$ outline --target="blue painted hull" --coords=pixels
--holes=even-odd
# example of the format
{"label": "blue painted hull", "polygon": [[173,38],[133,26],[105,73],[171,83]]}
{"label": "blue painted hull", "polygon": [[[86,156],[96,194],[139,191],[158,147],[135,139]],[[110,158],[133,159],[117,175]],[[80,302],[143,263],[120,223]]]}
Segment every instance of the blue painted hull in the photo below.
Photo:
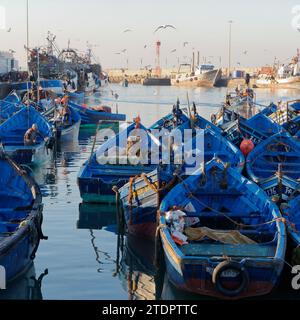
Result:
{"label": "blue painted hull", "polygon": [[32,263],[39,245],[40,241],[44,237],[41,230],[42,220],[42,199],[40,191],[38,187],[31,177],[25,173],[11,160],[6,155],[2,155],[0,160],[1,174],[0,172],[2,187],[0,197],[0,265],[4,267],[6,272],[6,282],[12,281],[25,271],[28,266]]}
{"label": "blue painted hull", "polygon": [[[247,159],[247,165],[246,167],[248,176],[266,191],[269,196],[281,194],[286,199],[294,189],[297,184],[297,181],[300,177],[300,143],[286,132],[281,132],[269,138],[256,147],[249,155]],[[279,179],[279,175],[283,177],[283,179]]]}
{"label": "blue painted hull", "polygon": [[81,125],[99,124],[99,121],[125,121],[126,119],[126,115],[122,114],[116,114],[104,112],[101,112],[86,108],[82,107],[82,106],[71,103],[70,105],[78,112],[81,117]]}
{"label": "blue painted hull", "polygon": [[[52,91],[57,94],[63,94],[63,85],[61,80],[40,80],[39,86],[43,88],[43,90],[50,91]],[[27,91],[27,90],[31,90],[33,86],[32,83],[33,82],[17,82],[12,84],[12,89],[16,90],[17,93],[21,95]]]}
{"label": "blue painted hull", "polygon": [[38,145],[30,147],[19,146],[7,146],[9,147],[4,146],[5,151],[16,163],[21,164],[37,166],[45,162],[51,158],[52,152],[51,150],[46,147],[45,142],[43,142]]}
{"label": "blue painted hull", "polygon": [[[178,288],[198,294],[227,299],[237,299],[268,294],[278,282],[283,269],[286,249],[286,233],[285,226],[278,209],[257,186],[232,169],[227,169],[218,159],[214,159],[205,165],[205,182],[202,181],[203,174],[201,170],[172,189],[163,200],[160,207],[160,235],[164,251],[167,273],[170,280]],[[172,219],[168,221],[167,214],[174,206],[184,212],[187,217],[199,218],[197,225],[190,227],[186,225],[182,232],[186,234],[188,240],[186,244],[178,243],[172,234],[173,226]],[[238,237],[232,243],[232,239],[226,238],[229,234],[234,237],[233,233],[238,233]],[[220,183],[226,173],[226,184]],[[200,237],[195,236],[195,232],[200,233]],[[203,232],[209,231],[204,237]],[[246,237],[241,240],[241,236]],[[218,237],[221,232],[222,236]]]}
{"label": "blue painted hull", "polygon": [[95,167],[91,166],[87,161],[84,165],[79,172],[78,177],[78,183],[80,191],[81,197],[84,202],[97,203],[114,203],[116,198],[115,194],[112,190],[113,187],[116,186],[120,188],[129,181],[130,178],[143,172],[148,172],[153,170],[153,167],[139,166],[121,166],[109,165],[101,166],[99,165]]}

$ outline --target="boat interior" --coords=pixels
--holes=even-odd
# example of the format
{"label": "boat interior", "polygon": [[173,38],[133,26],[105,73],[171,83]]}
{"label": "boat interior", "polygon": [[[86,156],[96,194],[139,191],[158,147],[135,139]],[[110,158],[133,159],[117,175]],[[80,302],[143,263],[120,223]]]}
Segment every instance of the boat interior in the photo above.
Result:
{"label": "boat interior", "polygon": [[244,178],[242,183],[238,180],[234,179],[224,170],[220,170],[214,167],[204,175],[191,177],[175,187],[171,193],[164,199],[163,210],[164,212],[174,207],[178,208],[186,214],[185,221],[192,217],[201,220],[190,227],[185,223],[184,233],[188,238],[188,244],[178,247],[185,255],[208,256],[220,255],[241,256],[274,256],[276,251],[278,238],[278,229],[275,220],[277,216],[274,208],[267,201],[262,191],[259,197],[256,188],[252,190],[247,187],[249,182]]}

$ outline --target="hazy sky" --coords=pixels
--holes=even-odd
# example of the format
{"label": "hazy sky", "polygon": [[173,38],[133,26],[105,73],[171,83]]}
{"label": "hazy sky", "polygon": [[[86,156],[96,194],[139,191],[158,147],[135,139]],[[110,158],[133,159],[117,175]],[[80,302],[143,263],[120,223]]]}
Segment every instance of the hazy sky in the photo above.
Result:
{"label": "hazy sky", "polygon": [[[244,66],[259,66],[273,62],[275,56],[283,60],[290,58],[300,46],[300,33],[292,25],[292,19],[298,14],[292,14],[292,8],[298,4],[300,13],[300,0],[218,0],[86,0],[29,0],[30,6],[30,46],[44,45],[48,29],[56,34],[58,46],[62,48],[67,46],[68,39],[72,40],[70,45],[81,50],[85,50],[87,41],[95,45],[94,51],[99,58],[104,68],[125,66],[128,58],[130,68],[140,67],[142,58],[143,65],[154,64],[155,53],[154,42],[159,39],[162,43],[161,54],[162,67],[177,65],[177,59],[184,60],[184,56],[190,57],[193,48],[212,62],[218,65],[220,55],[222,59],[222,66],[228,66],[228,20],[233,20],[232,31],[232,65],[236,66],[238,61]],[[25,61],[26,25],[26,0],[0,0],[0,4],[6,8],[6,28],[12,28],[11,33],[1,29],[1,50],[15,49],[17,57],[23,66]],[[152,34],[156,27],[161,24],[174,24],[178,30],[165,30]],[[120,55],[114,54],[126,48],[128,53]],[[126,28],[131,28],[134,32],[122,33]],[[189,46],[183,47],[185,41],[189,42]],[[169,53],[174,49],[178,50],[174,53]],[[245,56],[244,51],[249,51]]]}

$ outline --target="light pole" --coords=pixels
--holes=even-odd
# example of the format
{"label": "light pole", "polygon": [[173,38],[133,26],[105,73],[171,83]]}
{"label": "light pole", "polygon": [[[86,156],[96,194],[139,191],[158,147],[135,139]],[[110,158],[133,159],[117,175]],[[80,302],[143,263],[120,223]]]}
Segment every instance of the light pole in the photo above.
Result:
{"label": "light pole", "polygon": [[228,68],[228,77],[230,77],[231,61],[231,45],[232,29],[232,25],[233,21],[231,20],[228,21],[229,25],[229,48],[228,46],[229,53]]}

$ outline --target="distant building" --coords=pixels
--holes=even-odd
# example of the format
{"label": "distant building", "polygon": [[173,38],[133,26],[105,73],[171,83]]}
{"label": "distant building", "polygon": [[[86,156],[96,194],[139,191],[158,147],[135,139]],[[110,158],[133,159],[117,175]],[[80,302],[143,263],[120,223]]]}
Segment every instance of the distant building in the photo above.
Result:
{"label": "distant building", "polygon": [[18,71],[19,69],[19,64],[17,60],[14,57],[12,52],[8,52],[0,51],[0,74],[4,74],[9,72],[12,71]]}

